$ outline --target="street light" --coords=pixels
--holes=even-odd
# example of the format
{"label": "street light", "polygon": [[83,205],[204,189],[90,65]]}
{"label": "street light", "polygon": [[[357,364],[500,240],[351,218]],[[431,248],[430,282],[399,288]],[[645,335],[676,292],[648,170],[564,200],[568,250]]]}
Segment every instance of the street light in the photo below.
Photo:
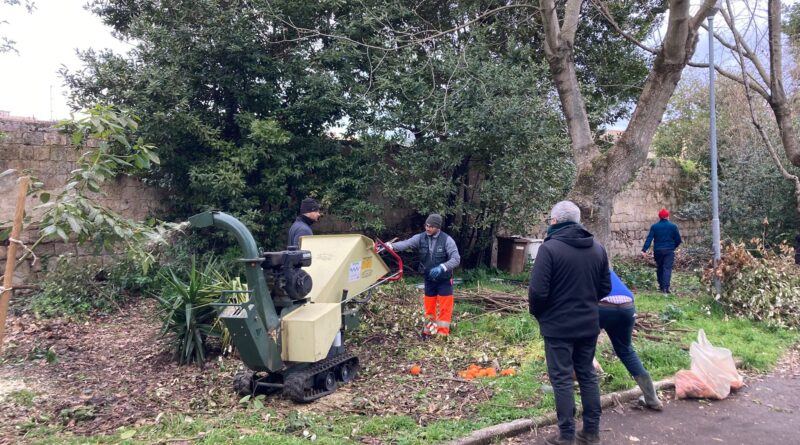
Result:
{"label": "street light", "polygon": [[709,62],[709,87],[710,137],[712,212],[712,239],[714,255],[713,260],[714,284],[717,296],[721,295],[721,284],[717,272],[721,258],[718,201],[717,153],[716,121],[715,98],[715,76],[714,53],[714,28],[713,23],[714,17],[719,11],[723,0],[717,0],[715,4],[710,10],[708,18],[708,40]]}

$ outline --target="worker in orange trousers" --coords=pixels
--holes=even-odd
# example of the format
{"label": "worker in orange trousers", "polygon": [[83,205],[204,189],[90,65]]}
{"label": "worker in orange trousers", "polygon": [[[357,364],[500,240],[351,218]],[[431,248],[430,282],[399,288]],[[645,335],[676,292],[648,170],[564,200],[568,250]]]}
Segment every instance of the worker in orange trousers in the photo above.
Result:
{"label": "worker in orange trousers", "polygon": [[415,248],[419,251],[420,257],[419,271],[425,278],[424,284],[425,292],[424,296],[425,324],[423,328],[423,336],[429,336],[437,334],[449,336],[454,302],[453,289],[453,271],[460,263],[460,256],[455,241],[447,234],[441,230],[443,219],[440,214],[432,214],[427,217],[425,224],[425,231],[417,234],[407,240],[390,243],[386,243],[387,248],[397,251],[402,251]]}

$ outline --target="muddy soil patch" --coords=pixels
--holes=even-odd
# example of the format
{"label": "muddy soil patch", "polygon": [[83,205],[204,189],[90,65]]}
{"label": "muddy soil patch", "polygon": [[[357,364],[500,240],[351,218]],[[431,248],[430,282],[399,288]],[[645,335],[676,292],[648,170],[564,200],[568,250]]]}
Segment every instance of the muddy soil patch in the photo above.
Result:
{"label": "muddy soil patch", "polygon": [[[4,353],[0,359],[0,382],[14,382],[0,402],[0,443],[20,442],[27,430],[38,425],[57,426],[68,432],[80,435],[112,433],[120,427],[153,423],[160,416],[178,413],[194,417],[224,415],[239,407],[239,396],[233,393],[231,383],[241,363],[237,357],[212,357],[204,367],[175,365],[166,349],[166,342],[160,335],[155,303],[142,298],[124,306],[114,314],[95,317],[88,321],[38,320],[26,315],[9,317]],[[270,396],[265,403],[282,415],[295,410],[369,415],[411,414],[420,425],[435,420],[464,418],[474,414],[472,406],[493,396],[492,392],[475,383],[456,378],[455,371],[468,363],[460,352],[475,347],[454,337],[423,341],[415,328],[421,306],[413,299],[398,299],[393,316],[365,311],[367,328],[351,339],[351,347],[360,357],[363,367],[359,377],[333,395],[307,405],[298,405],[280,397]],[[425,370],[421,377],[409,377],[405,350],[415,347],[419,349],[448,350],[454,352],[420,357],[417,361]]]}

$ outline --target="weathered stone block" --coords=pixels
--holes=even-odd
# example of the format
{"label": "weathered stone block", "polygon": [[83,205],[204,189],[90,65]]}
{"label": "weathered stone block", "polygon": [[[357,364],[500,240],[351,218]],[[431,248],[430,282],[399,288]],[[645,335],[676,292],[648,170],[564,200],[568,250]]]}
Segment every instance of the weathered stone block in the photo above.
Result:
{"label": "weathered stone block", "polygon": [[33,159],[40,161],[45,161],[50,159],[50,147],[33,147]]}
{"label": "weathered stone block", "polygon": [[77,255],[77,250],[75,244],[69,243],[58,242],[54,244],[54,255]]}
{"label": "weathered stone block", "polygon": [[44,135],[42,132],[34,131],[30,131],[22,133],[22,143],[25,145],[44,145],[45,141]]}
{"label": "weathered stone block", "polygon": [[22,146],[21,148],[20,146],[19,158],[20,160],[29,161],[35,160],[35,153],[32,146]]}

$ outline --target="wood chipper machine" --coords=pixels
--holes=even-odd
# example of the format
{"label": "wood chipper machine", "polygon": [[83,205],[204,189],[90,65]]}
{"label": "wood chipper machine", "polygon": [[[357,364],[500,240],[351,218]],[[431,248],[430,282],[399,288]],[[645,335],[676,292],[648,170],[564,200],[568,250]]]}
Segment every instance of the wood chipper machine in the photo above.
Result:
{"label": "wood chipper machine", "polygon": [[[215,305],[247,370],[236,374],[233,387],[241,394],[281,392],[295,402],[308,402],[334,392],[339,384],[351,381],[359,370],[359,358],[345,349],[345,335],[358,326],[357,305],[367,301],[371,291],[377,284],[402,279],[402,261],[380,241],[375,242],[362,235],[322,235],[301,238],[301,249],[275,252],[260,252],[253,236],[241,221],[225,213],[212,211],[194,215],[189,220],[192,228],[215,227],[225,229],[236,238],[244,256],[240,261],[244,264],[248,286],[246,303],[229,302],[230,291],[223,293],[220,302]],[[384,251],[394,256],[400,267],[392,273],[378,253]]]}

